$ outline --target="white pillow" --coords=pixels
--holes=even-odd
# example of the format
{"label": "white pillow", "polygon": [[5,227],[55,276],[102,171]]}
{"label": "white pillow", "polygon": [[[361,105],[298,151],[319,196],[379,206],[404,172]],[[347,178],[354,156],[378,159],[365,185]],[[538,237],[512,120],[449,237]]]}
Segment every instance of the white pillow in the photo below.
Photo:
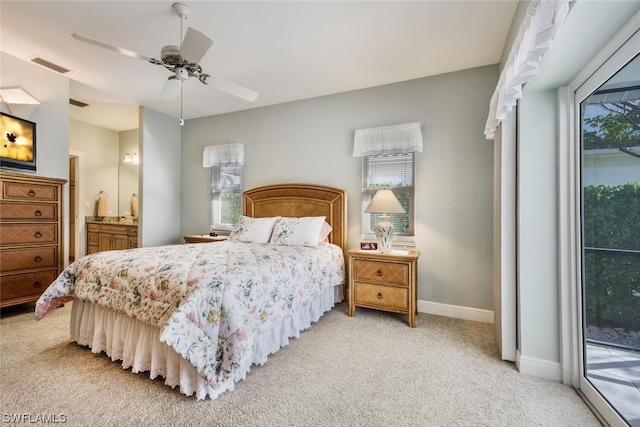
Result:
{"label": "white pillow", "polygon": [[279,217],[255,218],[244,216],[243,215],[234,227],[229,236],[229,240],[251,243],[265,243],[269,242],[275,224]]}
{"label": "white pillow", "polygon": [[275,224],[271,238],[270,243],[281,245],[294,246],[302,246],[317,247],[319,242],[320,234],[325,222],[325,216],[318,217],[304,217],[300,218],[288,217],[281,217]]}

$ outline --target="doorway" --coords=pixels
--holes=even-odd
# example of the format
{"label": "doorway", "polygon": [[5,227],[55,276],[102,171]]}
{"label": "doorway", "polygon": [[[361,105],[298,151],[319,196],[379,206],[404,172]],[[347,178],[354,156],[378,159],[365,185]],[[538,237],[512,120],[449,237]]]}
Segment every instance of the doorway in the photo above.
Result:
{"label": "doorway", "polygon": [[69,235],[69,248],[68,263],[70,264],[74,262],[76,258],[76,246],[77,242],[76,235],[76,220],[78,215],[77,212],[77,194],[76,190],[77,168],[76,164],[77,162],[77,156],[70,155],[69,158]]}
{"label": "doorway", "polygon": [[69,155],[69,196],[68,231],[67,233],[69,242],[68,245],[69,248],[67,261],[71,263],[80,258],[86,254],[86,235],[85,208],[86,203],[84,200],[84,169],[85,153],[80,151],[70,150]]}
{"label": "doorway", "polygon": [[579,388],[610,424],[625,423],[631,426],[640,427],[640,320],[640,191],[640,55],[636,50],[632,59],[622,63],[613,58],[602,66],[610,69],[604,82],[597,74],[576,93],[576,100],[579,104],[580,144],[580,245],[581,275],[579,295],[581,309],[579,315],[581,347]]}

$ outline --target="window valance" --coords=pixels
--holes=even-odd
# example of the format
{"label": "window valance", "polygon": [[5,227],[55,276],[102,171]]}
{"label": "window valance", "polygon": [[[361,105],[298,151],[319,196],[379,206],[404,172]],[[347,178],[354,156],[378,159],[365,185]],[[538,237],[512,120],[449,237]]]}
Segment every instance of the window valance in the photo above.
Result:
{"label": "window valance", "polygon": [[487,139],[494,139],[496,129],[522,96],[522,88],[527,82],[540,73],[540,64],[544,55],[551,47],[551,42],[569,12],[569,0],[532,0],[528,8],[518,33],[514,41],[490,103],[490,110],[485,129],[485,135]]}
{"label": "window valance", "polygon": [[209,167],[222,165],[225,166],[240,166],[244,165],[244,144],[240,143],[234,143],[230,144],[223,144],[204,147],[203,163],[203,167]]}
{"label": "window valance", "polygon": [[402,124],[355,130],[353,157],[360,157],[379,154],[394,154],[414,152],[422,152],[423,148],[423,142],[420,122]]}

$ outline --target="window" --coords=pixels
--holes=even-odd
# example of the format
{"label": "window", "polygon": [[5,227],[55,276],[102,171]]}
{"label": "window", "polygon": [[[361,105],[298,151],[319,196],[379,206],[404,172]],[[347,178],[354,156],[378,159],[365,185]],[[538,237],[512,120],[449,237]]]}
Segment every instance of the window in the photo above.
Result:
{"label": "window", "polygon": [[204,148],[203,167],[211,167],[211,229],[218,231],[231,230],[240,218],[242,211],[242,175],[244,164],[244,145],[238,143],[209,146]]}
{"label": "window", "polygon": [[243,165],[217,165],[212,167],[211,187],[212,201],[212,228],[218,230],[230,230],[240,218],[242,210],[242,177]]}
{"label": "window", "polygon": [[375,234],[374,227],[382,214],[369,214],[364,211],[378,189],[385,188],[392,190],[405,210],[405,214],[390,214],[390,220],[395,226],[395,240],[402,241],[413,241],[414,230],[415,170],[415,152],[384,155],[372,155],[362,157],[362,204],[361,208],[362,216],[362,233],[364,238],[373,238]]}
{"label": "window", "polygon": [[363,239],[372,239],[375,235],[375,224],[379,222],[382,214],[372,214],[364,212],[378,190],[385,188],[392,191],[406,212],[402,214],[388,213],[395,230],[394,242],[413,243],[415,210],[415,153],[423,151],[423,144],[421,126],[419,122],[408,123],[355,130],[353,156],[362,158],[362,211],[361,227]]}

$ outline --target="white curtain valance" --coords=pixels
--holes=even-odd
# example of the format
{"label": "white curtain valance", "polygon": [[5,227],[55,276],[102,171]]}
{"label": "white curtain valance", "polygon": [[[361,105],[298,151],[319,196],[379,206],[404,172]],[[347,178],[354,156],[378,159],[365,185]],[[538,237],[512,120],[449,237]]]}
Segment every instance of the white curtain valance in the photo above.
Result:
{"label": "white curtain valance", "polygon": [[209,167],[222,165],[225,166],[240,166],[244,165],[244,144],[240,143],[234,143],[232,144],[225,144],[209,146],[204,147],[203,166],[207,168]]}
{"label": "white curtain valance", "polygon": [[517,100],[521,98],[523,85],[539,74],[542,57],[551,47],[551,43],[561,25],[564,21],[569,11],[569,0],[532,0],[515,39],[493,95],[490,102],[490,110],[485,129],[485,135],[487,139],[494,139],[496,129],[516,104]]}
{"label": "white curtain valance", "polygon": [[353,157],[360,157],[381,154],[394,154],[414,152],[422,152],[423,148],[423,143],[421,129],[421,122],[410,123],[372,128],[360,129],[355,130]]}

